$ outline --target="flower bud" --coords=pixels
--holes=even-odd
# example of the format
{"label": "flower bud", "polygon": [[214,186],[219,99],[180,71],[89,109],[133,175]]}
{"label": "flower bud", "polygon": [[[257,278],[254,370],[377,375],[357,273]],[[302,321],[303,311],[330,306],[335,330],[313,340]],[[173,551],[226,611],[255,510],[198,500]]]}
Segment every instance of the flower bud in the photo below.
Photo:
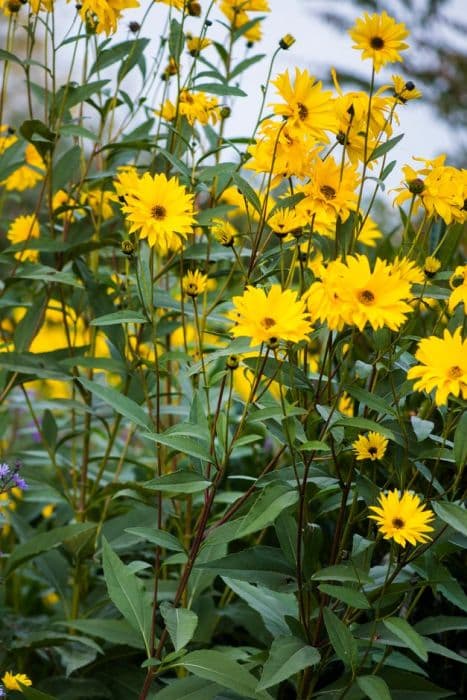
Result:
{"label": "flower bud", "polygon": [[407,182],[409,191],[413,194],[417,195],[421,194],[424,190],[424,183],[422,179],[420,178],[416,178]]}
{"label": "flower bud", "polygon": [[134,254],[135,250],[135,246],[134,245],[130,240],[126,239],[127,240],[122,241],[121,246],[122,253],[130,257]]}
{"label": "flower bud", "polygon": [[290,34],[286,34],[279,40],[279,44],[280,48],[284,50],[288,50],[296,41],[296,39]]}
{"label": "flower bud", "polygon": [[239,364],[239,359],[237,355],[233,354],[227,357],[226,362],[226,367],[231,370],[234,370],[238,368]]}

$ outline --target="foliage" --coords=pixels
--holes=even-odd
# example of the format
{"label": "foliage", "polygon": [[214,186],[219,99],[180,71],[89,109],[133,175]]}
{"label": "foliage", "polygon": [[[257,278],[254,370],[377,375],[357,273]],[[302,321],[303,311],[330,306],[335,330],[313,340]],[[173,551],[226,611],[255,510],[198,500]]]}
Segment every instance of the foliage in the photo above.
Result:
{"label": "foliage", "polygon": [[[1,224],[0,456],[1,696],[49,700],[84,698],[195,700],[348,698],[437,700],[463,691],[459,680],[465,660],[460,643],[467,600],[460,583],[467,530],[462,477],[467,455],[466,265],[462,257],[467,178],[442,157],[405,164],[397,191],[387,191],[400,109],[411,109],[421,93],[401,75],[389,87],[379,85],[379,67],[403,60],[408,30],[387,14],[357,17],[350,36],[369,73],[365,90],[344,92],[335,73],[333,92],[302,68],[274,76],[277,52],[293,49],[294,38],[284,34],[269,62],[250,134],[236,135],[235,118],[250,87],[247,70],[266,57],[255,51],[269,6],[266,0],[143,2],[124,39],[113,35],[137,0],[88,0],[75,8],[37,0],[23,6],[4,2],[0,150]],[[7,124],[5,115],[22,76],[28,111],[19,123]],[[382,231],[373,217],[379,202],[394,204],[390,230]],[[68,61],[64,83],[59,69]]]}

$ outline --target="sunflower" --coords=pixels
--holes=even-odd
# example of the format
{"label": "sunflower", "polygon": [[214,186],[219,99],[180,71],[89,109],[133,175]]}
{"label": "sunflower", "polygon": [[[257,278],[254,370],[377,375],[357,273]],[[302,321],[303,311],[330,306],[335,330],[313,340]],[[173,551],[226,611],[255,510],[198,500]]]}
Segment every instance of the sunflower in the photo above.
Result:
{"label": "sunflower", "polygon": [[38,250],[30,249],[27,248],[27,242],[33,238],[37,239],[40,235],[40,230],[37,218],[33,215],[18,216],[11,224],[7,233],[7,237],[13,245],[25,244],[23,248],[15,252],[15,258],[21,261],[26,261],[37,262],[39,254]]}
{"label": "sunflower", "polygon": [[318,321],[326,322],[330,330],[342,330],[346,322],[346,318],[344,315],[344,309],[343,300],[341,296],[342,284],[342,280],[345,273],[345,265],[339,260],[335,260],[326,265],[322,265],[319,269],[315,269],[315,275],[320,279],[312,283],[306,295],[307,307],[313,322]]}
{"label": "sunflower", "polygon": [[355,452],[357,461],[368,459],[373,461],[382,459],[386,451],[389,440],[379,433],[371,431],[366,435],[360,435],[352,444],[353,449]]}
{"label": "sunflower", "polygon": [[353,48],[362,51],[362,60],[369,59],[373,61],[374,68],[377,73],[385,64],[393,62],[400,62],[402,59],[399,52],[408,48],[408,44],[403,41],[410,34],[403,23],[398,23],[383,10],[382,14],[369,15],[365,11],[363,19],[359,18],[349,33],[354,43]]}
{"label": "sunflower", "polygon": [[393,89],[393,94],[397,104],[405,104],[411,100],[420,98],[422,94],[420,90],[416,88],[415,84],[411,81],[406,81],[401,75],[392,75]]}
{"label": "sunflower", "polygon": [[410,368],[407,374],[408,379],[415,379],[414,389],[423,390],[430,392],[436,388],[435,403],[440,406],[447,403],[450,394],[456,397],[460,394],[467,400],[467,339],[463,340],[461,334],[461,330],[459,326],[452,335],[448,329],[444,330],[443,338],[432,336],[421,340],[415,355],[420,364]]}
{"label": "sunflower", "polygon": [[310,182],[296,190],[306,195],[297,205],[297,211],[309,219],[315,214],[320,214],[335,220],[338,216],[344,222],[348,217],[351,211],[356,209],[357,203],[357,195],[356,190],[359,183],[359,177],[354,167],[346,164],[343,168],[329,155],[326,160],[316,159],[312,169],[309,174]]}
{"label": "sunflower", "polygon": [[455,309],[457,305],[462,303],[464,306],[464,310],[467,310],[467,265],[457,266],[453,274],[450,278],[449,283],[452,290],[448,303],[448,307],[451,312]]}
{"label": "sunflower", "polygon": [[155,248],[161,254],[181,249],[182,244],[180,238],[186,238],[187,234],[192,233],[192,226],[194,222],[193,195],[187,193],[186,188],[180,184],[176,177],[168,179],[164,174],[151,175],[146,172],[142,177],[132,181],[125,197],[125,204],[121,207],[130,225],[130,233],[138,231],[140,238],[147,238],[150,246]]}
{"label": "sunflower", "polygon": [[397,330],[406,319],[406,315],[413,310],[406,301],[410,296],[410,283],[394,273],[386,262],[377,258],[372,272],[367,256],[362,255],[347,256],[340,292],[345,307],[344,314],[349,324],[356,325],[361,332],[368,322],[374,330],[386,326],[392,330]]}
{"label": "sunflower", "polygon": [[0,125],[0,154],[1,154],[18,140],[15,134],[15,130],[7,125]]}
{"label": "sunflower", "polygon": [[334,98],[332,92],[323,90],[321,82],[316,82],[314,77],[306,70],[301,71],[296,67],[295,72],[295,79],[292,85],[288,70],[278,76],[272,83],[285,103],[274,103],[270,104],[274,109],[274,113],[287,119],[288,125],[292,130],[306,131],[318,141],[323,142],[329,142],[326,131],[336,131],[336,120],[333,107]]}
{"label": "sunflower", "polygon": [[198,56],[201,51],[211,45],[212,41],[210,39],[203,37],[195,37],[190,35],[186,35],[186,45],[187,49],[191,56],[195,57]]}
{"label": "sunflower", "polygon": [[278,210],[270,216],[267,223],[273,232],[280,238],[285,238],[289,234],[293,232],[301,233],[301,231],[306,222],[304,217],[299,215],[295,209],[290,209],[285,207]]}
{"label": "sunflower", "polygon": [[279,341],[299,342],[307,338],[312,329],[305,310],[305,303],[297,298],[296,293],[291,290],[282,290],[280,285],[273,285],[267,294],[263,288],[248,287],[243,295],[232,298],[235,309],[227,314],[230,319],[236,322],[231,331],[235,337],[251,337],[250,345],[254,346],[263,343],[267,343],[271,346],[276,346]]}
{"label": "sunflower", "polygon": [[426,533],[434,530],[428,523],[435,517],[431,510],[426,510],[419,497],[410,491],[406,491],[402,494],[396,489],[386,494],[382,494],[379,498],[379,506],[369,506],[376,515],[370,515],[369,518],[376,521],[379,529],[385,539],[392,539],[404,548],[407,542],[414,545],[427,542],[431,539]]}
{"label": "sunflower", "polygon": [[192,298],[195,298],[204,292],[207,286],[208,281],[208,277],[199,270],[188,271],[182,280],[182,288],[184,293]]}
{"label": "sunflower", "polygon": [[211,222],[211,232],[216,241],[225,247],[231,247],[234,245],[237,231],[230,222],[219,218],[214,218]]}
{"label": "sunflower", "polygon": [[376,241],[383,237],[383,235],[376,222],[369,216],[367,216],[363,224],[358,231],[356,239],[360,244],[370,247],[376,247]]}
{"label": "sunflower", "polygon": [[165,101],[160,111],[155,113],[168,121],[174,121],[178,115],[185,117],[192,126],[197,120],[202,124],[207,124],[211,121],[214,125],[220,118],[220,107],[217,98],[210,96],[203,92],[191,92],[187,90],[181,90],[178,99],[178,105],[174,104],[169,100]]}

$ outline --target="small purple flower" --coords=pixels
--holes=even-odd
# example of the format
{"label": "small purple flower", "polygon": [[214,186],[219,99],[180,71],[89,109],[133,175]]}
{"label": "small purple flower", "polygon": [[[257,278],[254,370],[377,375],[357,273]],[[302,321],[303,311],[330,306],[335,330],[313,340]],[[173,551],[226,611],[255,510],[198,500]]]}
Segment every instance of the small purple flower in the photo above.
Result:
{"label": "small purple flower", "polygon": [[8,477],[10,470],[9,466],[5,463],[1,464],[0,465],[0,479],[4,480]]}
{"label": "small purple flower", "polygon": [[0,698],[5,698],[6,696],[6,694],[4,688],[0,686]]}
{"label": "small purple flower", "polygon": [[28,488],[28,486],[25,480],[16,473],[12,476],[12,480],[15,486],[23,490]]}

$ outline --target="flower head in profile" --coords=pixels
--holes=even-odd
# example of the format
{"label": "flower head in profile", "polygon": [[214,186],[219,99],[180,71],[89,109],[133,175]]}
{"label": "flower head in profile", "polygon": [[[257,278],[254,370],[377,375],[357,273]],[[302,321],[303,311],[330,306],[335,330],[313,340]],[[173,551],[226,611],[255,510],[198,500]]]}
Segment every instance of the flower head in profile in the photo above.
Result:
{"label": "flower head in profile", "polygon": [[218,218],[214,218],[211,223],[211,232],[218,243],[225,247],[231,247],[234,245],[237,232],[233,225],[228,221]]}
{"label": "flower head in profile", "polygon": [[435,403],[440,406],[447,403],[449,395],[457,397],[460,395],[467,400],[467,339],[463,340],[461,334],[461,330],[459,326],[452,335],[448,329],[444,330],[443,338],[432,336],[421,340],[415,356],[419,363],[409,369],[407,375],[408,379],[416,380],[414,386],[415,390],[423,390],[430,392],[435,389]]}
{"label": "flower head in profile", "polygon": [[462,266],[457,266],[449,281],[450,286],[452,290],[448,303],[448,308],[452,313],[459,303],[464,305],[464,311],[467,310],[467,265]]}
{"label": "flower head in profile", "polygon": [[360,435],[352,444],[353,449],[355,452],[357,461],[368,459],[373,461],[382,459],[386,451],[389,440],[379,433],[371,431],[366,435]]}
{"label": "flower head in profile", "polygon": [[194,222],[193,195],[187,193],[186,188],[174,177],[169,179],[163,174],[157,174],[153,176],[149,173],[144,173],[142,177],[132,181],[125,197],[125,204],[121,207],[130,225],[130,233],[139,232],[140,238],[147,239],[150,246],[155,248],[161,254],[181,249],[182,244],[181,238],[186,238],[187,234],[191,233]]}
{"label": "flower head in profile", "polygon": [[401,493],[396,489],[386,494],[382,494],[379,498],[379,506],[370,506],[370,510],[374,512],[369,518],[377,522],[378,528],[385,539],[392,539],[403,547],[408,543],[414,545],[427,542],[431,539],[426,533],[434,530],[429,524],[435,516],[431,510],[426,510],[419,497],[410,491]]}
{"label": "flower head in profile", "polygon": [[363,18],[359,18],[349,33],[354,43],[353,48],[362,51],[362,60],[371,59],[377,73],[386,63],[400,62],[402,59],[399,52],[408,48],[408,44],[403,41],[410,34],[403,23],[398,23],[384,11],[380,14],[369,15],[366,11]]}
{"label": "flower head in profile", "polygon": [[198,56],[201,51],[206,48],[212,44],[211,40],[205,37],[197,37],[189,35],[186,35],[186,45],[187,49],[191,56],[195,57]]}
{"label": "flower head in profile", "polygon": [[24,215],[16,218],[11,224],[7,233],[7,237],[13,245],[24,244],[21,250],[15,251],[15,258],[21,261],[28,261],[35,262],[38,260],[39,250],[28,249],[27,244],[31,239],[38,239],[40,235],[40,230],[38,221],[35,215]]}
{"label": "flower head in profile", "polygon": [[271,229],[279,238],[283,238],[293,232],[301,232],[302,227],[306,224],[306,219],[295,210],[284,207],[279,209],[273,214],[270,216],[267,223]]}
{"label": "flower head in profile", "polygon": [[0,155],[18,140],[17,136],[15,134],[15,129],[5,124],[0,125]]}
{"label": "flower head in profile", "polygon": [[235,324],[231,330],[232,334],[236,337],[251,337],[250,346],[265,343],[275,347],[279,341],[296,343],[307,338],[312,329],[305,310],[305,303],[297,298],[296,292],[289,290],[282,290],[280,285],[275,284],[267,293],[263,288],[248,287],[242,296],[237,296],[233,298],[235,309],[227,315]]}
{"label": "flower head in profile", "polygon": [[206,290],[208,281],[208,277],[199,270],[188,271],[182,280],[182,288],[184,293],[192,298],[195,298]]}
{"label": "flower head in profile", "polygon": [[13,674],[10,670],[3,675],[1,680],[5,688],[9,690],[21,691],[20,683],[25,686],[31,686],[32,682],[29,677],[25,674],[17,673],[19,674]]}
{"label": "flower head in profile", "polygon": [[202,91],[192,92],[185,90],[181,90],[178,99],[178,105],[166,100],[162,106],[160,112],[155,112],[168,121],[172,121],[176,119],[177,115],[184,116],[192,126],[198,120],[201,124],[216,123],[220,118],[220,107],[217,98],[208,95]]}
{"label": "flower head in profile", "polygon": [[326,131],[335,130],[336,122],[333,107],[333,97],[332,92],[323,90],[321,81],[316,82],[314,77],[306,70],[301,71],[296,67],[294,80],[292,83],[288,70],[278,76],[272,83],[276,88],[283,102],[270,104],[274,109],[274,113],[287,119],[287,125],[291,130],[306,131],[318,141],[327,142],[329,141]]}
{"label": "flower head in profile", "polygon": [[397,104],[406,104],[408,101],[420,98],[422,94],[420,90],[416,88],[415,84],[411,81],[406,81],[401,75],[392,75],[392,87],[395,100]]}

